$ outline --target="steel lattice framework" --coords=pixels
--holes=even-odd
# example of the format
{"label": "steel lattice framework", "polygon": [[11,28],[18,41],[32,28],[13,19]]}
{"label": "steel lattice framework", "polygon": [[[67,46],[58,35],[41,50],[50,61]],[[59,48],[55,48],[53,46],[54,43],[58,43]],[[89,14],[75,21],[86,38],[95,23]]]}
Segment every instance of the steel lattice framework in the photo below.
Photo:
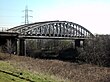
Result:
{"label": "steel lattice framework", "polygon": [[36,37],[40,36],[47,37],[67,37],[72,38],[70,37],[76,38],[74,37],[79,38],[90,38],[94,36],[91,32],[82,26],[78,24],[72,22],[64,21],[47,21],[45,22],[39,22],[30,24],[22,25],[9,29],[8,30],[8,31],[12,31],[17,32],[22,36],[27,36],[32,37],[32,36]]}

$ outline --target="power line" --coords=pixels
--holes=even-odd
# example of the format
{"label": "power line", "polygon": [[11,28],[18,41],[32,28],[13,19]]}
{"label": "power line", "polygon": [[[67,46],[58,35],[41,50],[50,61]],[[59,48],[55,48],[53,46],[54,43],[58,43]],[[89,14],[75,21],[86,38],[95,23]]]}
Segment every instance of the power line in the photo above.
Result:
{"label": "power line", "polygon": [[28,12],[32,12],[32,10],[28,10],[28,6],[26,4],[25,10],[22,11],[25,12],[25,16],[22,16],[25,18],[24,21],[25,24],[29,24],[29,17],[33,17],[34,16],[29,16]]}

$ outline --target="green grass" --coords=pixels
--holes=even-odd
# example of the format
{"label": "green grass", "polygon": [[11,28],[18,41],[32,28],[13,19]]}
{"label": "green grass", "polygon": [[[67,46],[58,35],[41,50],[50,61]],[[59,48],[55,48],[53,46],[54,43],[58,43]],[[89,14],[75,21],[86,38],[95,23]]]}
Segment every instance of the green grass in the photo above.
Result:
{"label": "green grass", "polygon": [[0,61],[0,82],[59,82],[57,81],[56,81],[48,76],[42,74],[34,73],[31,72],[23,69],[18,69],[20,68],[15,67],[8,62],[4,61]]}

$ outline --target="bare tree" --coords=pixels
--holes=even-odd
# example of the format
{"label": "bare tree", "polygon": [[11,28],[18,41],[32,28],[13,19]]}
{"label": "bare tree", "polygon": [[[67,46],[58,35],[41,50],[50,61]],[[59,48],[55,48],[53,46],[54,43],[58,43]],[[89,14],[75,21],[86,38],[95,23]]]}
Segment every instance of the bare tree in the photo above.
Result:
{"label": "bare tree", "polygon": [[10,54],[10,58],[13,51],[14,47],[14,43],[13,45],[11,39],[8,39],[6,44],[3,46],[4,50],[4,52],[5,52]]}
{"label": "bare tree", "polygon": [[110,57],[110,36],[108,35],[100,35],[102,36],[98,36],[95,38],[90,40],[86,40],[84,48],[79,48],[78,50],[79,54],[78,59],[87,63],[98,64],[96,65],[103,66],[110,66],[110,61],[109,63]]}

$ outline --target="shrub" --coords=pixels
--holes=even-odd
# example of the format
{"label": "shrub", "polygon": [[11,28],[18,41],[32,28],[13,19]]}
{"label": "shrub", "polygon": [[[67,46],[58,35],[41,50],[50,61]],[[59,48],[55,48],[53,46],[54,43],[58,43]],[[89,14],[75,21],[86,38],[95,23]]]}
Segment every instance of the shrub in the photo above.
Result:
{"label": "shrub", "polygon": [[83,48],[79,48],[77,49],[79,54],[78,57],[78,59],[76,59],[87,63],[95,64],[101,66],[110,66],[110,61],[109,63],[110,57],[110,36],[108,35],[100,35],[98,36],[97,36],[93,39],[85,40],[85,46]]}

